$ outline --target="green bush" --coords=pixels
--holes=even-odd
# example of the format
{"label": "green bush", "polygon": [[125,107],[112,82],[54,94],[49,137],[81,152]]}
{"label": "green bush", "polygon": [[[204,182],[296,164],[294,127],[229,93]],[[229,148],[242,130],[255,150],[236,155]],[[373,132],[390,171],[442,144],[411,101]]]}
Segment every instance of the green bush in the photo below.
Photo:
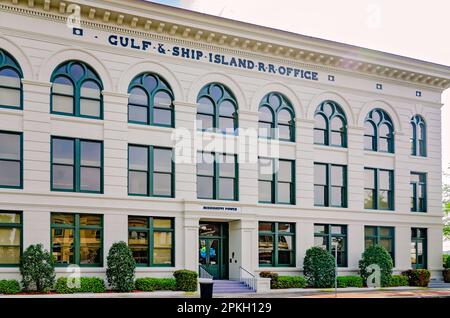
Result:
{"label": "green bush", "polygon": [[176,289],[182,291],[184,291],[193,292],[197,290],[197,279],[198,275],[197,272],[192,271],[188,270],[178,270],[174,272],[173,276],[175,277],[176,283]]}
{"label": "green bush", "polygon": [[167,291],[173,291],[177,290],[177,286],[176,281],[174,278],[138,278],[140,279],[136,279],[135,284],[137,290],[146,291],[162,290]]}
{"label": "green bush", "polygon": [[369,265],[376,264],[380,267],[381,273],[381,286],[385,287],[389,286],[390,279],[392,275],[393,263],[392,259],[390,255],[383,246],[378,245],[374,245],[367,248],[362,255],[362,258],[359,262],[359,267],[360,275],[366,285],[367,283],[367,279],[373,272],[366,269]]}
{"label": "green bush", "polygon": [[121,292],[129,292],[134,289],[134,280],[136,263],[133,257],[132,253],[130,249],[125,242],[121,241],[113,244],[110,249],[107,258],[107,267],[106,274],[108,282],[112,289]]}
{"label": "green bush", "polygon": [[267,271],[263,271],[258,275],[263,278],[269,278],[271,279],[270,286],[271,284],[271,289],[276,289],[278,284],[278,279],[279,275],[276,273]]}
{"label": "green bush", "polygon": [[304,277],[300,276],[278,276],[277,282],[275,288],[276,289],[300,288],[305,288],[307,284],[306,280]]}
{"label": "green bush", "polygon": [[60,294],[83,293],[102,293],[106,291],[105,284],[104,280],[100,278],[96,277],[80,277],[80,288],[75,287],[71,288],[68,285],[68,278],[64,277],[57,278],[57,281],[55,287],[55,291]]}
{"label": "green bush", "polygon": [[53,288],[55,281],[54,259],[49,252],[44,249],[42,244],[35,245],[30,245],[23,253],[20,264],[20,272],[22,276],[22,285],[26,291],[30,291],[34,290],[38,292],[46,292]]}
{"label": "green bush", "polygon": [[19,282],[16,280],[0,280],[0,294],[15,294],[20,292],[21,290]]}
{"label": "green bush", "polygon": [[361,288],[363,287],[363,279],[359,276],[338,276],[337,279],[337,287],[340,288],[354,287]]}
{"label": "green bush", "polygon": [[389,286],[390,287],[407,286],[408,286],[408,279],[406,276],[402,275],[392,275],[390,279]]}
{"label": "green bush", "polygon": [[333,255],[329,252],[319,247],[312,247],[306,251],[306,255],[304,259],[304,275],[307,281],[308,286],[318,288],[328,288],[334,286],[335,278],[335,259]]}
{"label": "green bush", "polygon": [[416,270],[411,269],[406,271],[401,274],[405,275],[408,279],[408,282],[409,286],[428,287],[429,282],[430,280],[430,276],[431,276],[429,271],[425,269],[414,269]]}
{"label": "green bush", "polygon": [[446,269],[450,269],[450,254],[443,254],[443,267]]}

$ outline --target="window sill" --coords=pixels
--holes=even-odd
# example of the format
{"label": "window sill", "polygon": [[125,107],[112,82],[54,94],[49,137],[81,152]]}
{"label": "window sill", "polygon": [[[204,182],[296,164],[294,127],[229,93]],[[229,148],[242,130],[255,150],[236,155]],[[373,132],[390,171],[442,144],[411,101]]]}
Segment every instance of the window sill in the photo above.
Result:
{"label": "window sill", "polygon": [[409,155],[409,158],[413,160],[425,161],[430,159],[429,157],[425,156],[426,157],[422,156],[419,156]]}
{"label": "window sill", "polygon": [[318,144],[314,144],[314,150],[321,150],[326,151],[339,152],[346,153],[348,152],[348,148],[344,147],[336,146],[330,146]]}
{"label": "window sill", "polygon": [[366,150],[364,150],[364,155],[378,157],[395,158],[395,153],[381,152]]}
{"label": "window sill", "polygon": [[70,115],[58,114],[51,113],[50,116],[51,121],[58,121],[76,123],[82,123],[91,124],[104,127],[104,120],[99,118],[98,119],[85,117],[79,117]]}

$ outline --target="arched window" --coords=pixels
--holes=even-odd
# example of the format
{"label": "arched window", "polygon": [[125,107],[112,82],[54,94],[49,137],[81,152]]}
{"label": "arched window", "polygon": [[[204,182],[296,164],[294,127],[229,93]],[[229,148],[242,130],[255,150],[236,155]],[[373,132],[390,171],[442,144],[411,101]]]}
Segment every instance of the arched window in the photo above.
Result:
{"label": "arched window", "polygon": [[275,92],[271,92],[262,99],[259,109],[259,137],[273,139],[277,139],[287,141],[295,141],[295,112],[289,100],[282,94]]}
{"label": "arched window", "polygon": [[411,154],[415,156],[421,156],[426,157],[426,125],[423,117],[419,115],[416,115],[411,118],[410,124],[411,126],[411,135],[410,139],[411,143]]}
{"label": "arched window", "polygon": [[346,131],[347,122],[345,114],[340,106],[336,103],[332,101],[325,101],[320,104],[316,110],[315,114],[314,143],[322,145],[327,145],[345,147],[347,146],[347,135]]}
{"label": "arched window", "polygon": [[22,70],[16,60],[8,53],[0,48],[0,107],[13,108],[17,108],[21,110],[23,102],[23,95],[22,84],[21,80],[23,76]]}
{"label": "arched window", "polygon": [[364,145],[366,150],[394,153],[394,127],[392,121],[390,117],[384,110],[378,108],[370,111],[365,120]]}
{"label": "arched window", "polygon": [[174,109],[173,104],[174,96],[172,90],[167,82],[162,78],[156,74],[152,73],[143,73],[134,78],[131,83],[128,90],[129,94],[128,113],[128,121],[131,123],[145,124],[150,125],[168,127],[174,127]]}
{"label": "arched window", "polygon": [[69,61],[58,66],[51,76],[52,87],[51,92],[51,113],[100,119],[103,118],[103,97],[101,93],[103,89],[103,85],[95,70],[88,65],[80,61]]}
{"label": "arched window", "polygon": [[210,130],[216,130],[219,132],[233,134],[238,127],[237,114],[238,105],[236,99],[231,91],[223,85],[219,83],[210,83],[202,88],[197,98],[198,107],[197,112],[197,125],[201,131]]}

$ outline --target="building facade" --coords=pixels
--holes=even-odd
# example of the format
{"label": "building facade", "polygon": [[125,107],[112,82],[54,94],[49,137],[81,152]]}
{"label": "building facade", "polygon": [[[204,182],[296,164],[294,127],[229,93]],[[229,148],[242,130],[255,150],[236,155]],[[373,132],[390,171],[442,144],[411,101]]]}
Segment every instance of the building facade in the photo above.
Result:
{"label": "building facade", "polygon": [[70,264],[79,265],[84,276],[104,276],[108,250],[115,241],[127,241],[137,262],[137,276],[170,276],[175,269],[205,269],[216,278],[237,279],[243,269],[255,274],[266,269],[289,275],[301,274],[306,249],[318,245],[336,254],[340,274],[356,273],[363,249],[373,244],[383,245],[393,257],[396,273],[411,268],[428,268],[434,277],[440,277],[442,268],[441,153],[441,93],[450,86],[449,67],[140,1],[103,0],[99,1],[1,1],[0,7],[0,278],[19,277],[18,261],[23,250],[31,244],[42,243],[56,258],[58,275],[66,275]]}

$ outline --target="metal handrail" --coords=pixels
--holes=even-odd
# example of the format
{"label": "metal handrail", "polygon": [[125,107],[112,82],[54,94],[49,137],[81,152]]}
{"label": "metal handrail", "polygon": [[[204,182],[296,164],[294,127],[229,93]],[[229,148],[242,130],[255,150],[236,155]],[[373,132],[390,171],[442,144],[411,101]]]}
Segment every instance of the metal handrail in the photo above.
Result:
{"label": "metal handrail", "polygon": [[[240,271],[239,280],[249,287],[252,291],[255,291],[256,289],[256,277],[250,272],[241,266],[239,266]],[[244,273],[248,275],[250,275],[250,277],[244,277]]]}
{"label": "metal handrail", "polygon": [[203,266],[204,265],[199,265],[199,277],[202,278],[213,279],[213,275],[210,274]]}

